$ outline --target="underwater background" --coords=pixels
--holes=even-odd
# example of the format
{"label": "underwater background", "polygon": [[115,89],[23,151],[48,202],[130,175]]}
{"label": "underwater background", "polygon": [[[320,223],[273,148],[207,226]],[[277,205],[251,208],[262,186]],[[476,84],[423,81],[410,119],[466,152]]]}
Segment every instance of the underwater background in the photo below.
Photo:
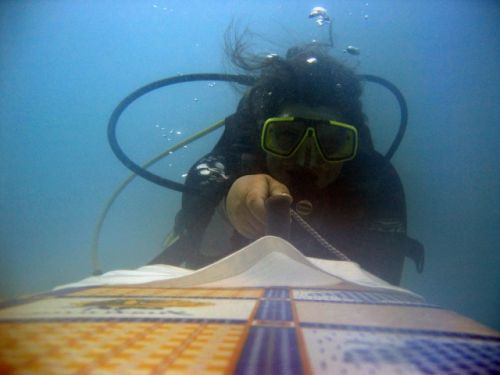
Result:
{"label": "underwater background", "polygon": [[[427,250],[424,274],[417,274],[413,262],[406,262],[402,286],[423,295],[428,301],[456,311],[500,330],[500,73],[500,4],[494,0],[395,0],[279,1],[266,0],[212,1],[123,0],[9,1],[0,2],[0,299],[49,290],[55,286],[84,278],[92,273],[91,254],[92,240],[100,214],[114,191],[130,173],[115,157],[107,143],[106,128],[111,112],[126,95],[148,82],[181,74],[211,72],[234,73],[224,54],[223,34],[231,23],[254,30],[257,51],[282,54],[292,45],[328,39],[327,29],[307,17],[314,6],[324,6],[332,19],[334,43],[332,54],[362,73],[376,74],[396,84],[405,96],[410,110],[407,134],[393,160],[407,192],[408,234],[422,242]],[[184,83],[155,91],[134,103],[121,117],[117,137],[131,159],[142,164],[186,137],[233,113],[242,91],[224,82]],[[103,271],[142,266],[159,253],[180,204],[180,194],[136,178],[118,198],[104,222],[98,250]],[[366,83],[364,104],[378,151],[385,152],[396,134],[399,118],[397,102],[383,87]],[[181,183],[190,165],[213,146],[221,130],[170,155],[150,170]],[[344,52],[349,44],[360,49],[359,57]]]}

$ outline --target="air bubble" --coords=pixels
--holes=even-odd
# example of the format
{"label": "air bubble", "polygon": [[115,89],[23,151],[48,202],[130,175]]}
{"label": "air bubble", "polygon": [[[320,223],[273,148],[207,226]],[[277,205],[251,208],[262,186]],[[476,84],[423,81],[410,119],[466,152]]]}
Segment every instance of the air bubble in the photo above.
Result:
{"label": "air bubble", "polygon": [[313,57],[308,58],[307,61],[306,59],[307,63],[312,64],[317,62],[317,58]]}
{"label": "air bubble", "polygon": [[214,87],[216,84],[216,82],[209,82],[208,85],[208,87]]}
{"label": "air bubble", "polygon": [[188,174],[186,173],[185,173],[181,175],[182,178],[186,178]]}
{"label": "air bubble", "polygon": [[357,47],[350,45],[349,46],[348,45],[344,51],[352,55],[360,55],[360,49]]}
{"label": "air bubble", "polygon": [[199,100],[196,96],[194,99],[193,97],[193,101],[198,102]]}
{"label": "air bubble", "polygon": [[319,7],[315,7],[310,11],[309,18],[314,19],[316,23],[318,26],[322,26],[325,24],[329,24],[331,21],[326,9],[318,6]]}
{"label": "air bubble", "polygon": [[368,14],[365,14],[364,17],[365,21],[366,20],[369,18]]}
{"label": "air bubble", "polygon": [[180,135],[183,133],[180,131],[176,131],[176,135]]}

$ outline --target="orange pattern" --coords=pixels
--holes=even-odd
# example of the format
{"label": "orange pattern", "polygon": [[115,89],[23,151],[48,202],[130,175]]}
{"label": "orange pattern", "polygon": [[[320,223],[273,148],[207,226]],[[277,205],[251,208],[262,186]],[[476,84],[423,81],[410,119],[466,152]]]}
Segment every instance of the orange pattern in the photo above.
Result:
{"label": "orange pattern", "polygon": [[121,374],[164,374],[168,370],[168,374],[215,374],[224,373],[234,366],[232,362],[235,353],[245,338],[246,329],[245,325],[227,324],[212,324],[148,322],[73,322],[69,323],[52,322],[50,323],[12,323],[2,324],[0,335],[0,374],[7,374]]}

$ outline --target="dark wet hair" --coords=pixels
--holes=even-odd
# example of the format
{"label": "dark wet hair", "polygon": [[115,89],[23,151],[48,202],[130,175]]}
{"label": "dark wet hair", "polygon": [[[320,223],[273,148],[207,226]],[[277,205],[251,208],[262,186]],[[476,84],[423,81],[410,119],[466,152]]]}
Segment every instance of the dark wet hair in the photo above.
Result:
{"label": "dark wet hair", "polygon": [[287,104],[304,104],[312,107],[319,106],[325,106],[333,109],[341,115],[341,120],[356,127],[360,135],[360,145],[362,149],[373,149],[371,137],[362,108],[361,99],[362,87],[359,79],[352,69],[346,66],[327,53],[327,47],[316,44],[311,44],[290,48],[287,52],[285,58],[276,55],[260,56],[247,53],[247,47],[242,36],[229,44],[226,38],[226,51],[234,65],[241,69],[247,74],[255,75],[257,80],[254,86],[245,94],[237,110],[260,125],[267,118],[277,115],[281,108]]}

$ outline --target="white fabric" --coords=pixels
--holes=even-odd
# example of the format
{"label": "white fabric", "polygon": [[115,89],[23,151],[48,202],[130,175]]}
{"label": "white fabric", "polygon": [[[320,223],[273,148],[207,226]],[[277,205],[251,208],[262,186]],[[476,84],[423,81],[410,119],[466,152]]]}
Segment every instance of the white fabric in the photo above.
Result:
{"label": "white fabric", "polygon": [[156,265],[147,265],[134,270],[118,270],[110,271],[98,276],[90,276],[80,281],[59,286],[54,289],[55,290],[66,288],[81,287],[89,286],[141,284],[143,283],[174,278],[187,275],[195,271],[192,270],[168,265],[158,264]]}
{"label": "white fabric", "polygon": [[364,270],[357,264],[352,262],[307,258],[291,244],[280,238],[266,235],[240,250],[214,263],[196,271],[167,265],[150,265],[141,267],[136,270],[119,270],[108,272],[100,276],[92,276],[75,283],[63,285],[55,289],[63,288],[108,285],[127,285],[148,284],[155,287],[187,287],[192,286],[215,287],[251,287],[274,286],[307,287],[331,287],[342,282],[346,282],[369,288],[389,289],[411,293],[403,289],[393,286]]}

